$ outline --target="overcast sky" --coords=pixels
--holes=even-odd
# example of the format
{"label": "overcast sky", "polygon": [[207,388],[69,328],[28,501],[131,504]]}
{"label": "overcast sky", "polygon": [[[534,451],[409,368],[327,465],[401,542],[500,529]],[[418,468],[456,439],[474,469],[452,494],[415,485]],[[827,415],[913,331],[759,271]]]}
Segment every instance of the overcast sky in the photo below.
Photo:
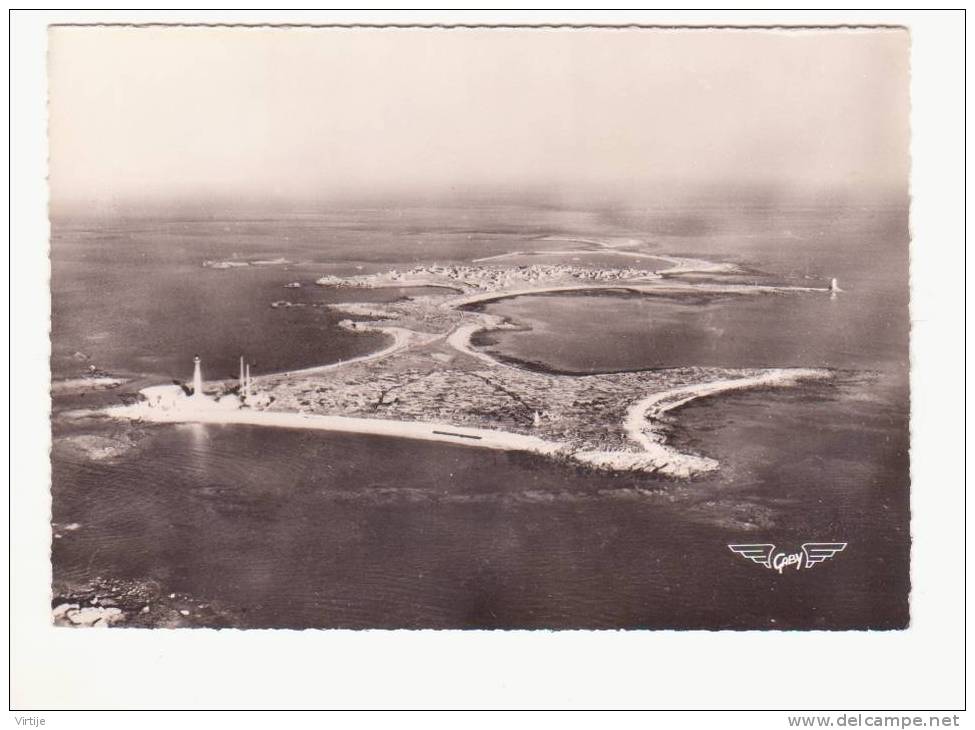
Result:
{"label": "overcast sky", "polygon": [[486,187],[512,192],[533,188],[605,187],[635,194],[655,185],[799,185],[813,188],[903,186],[908,176],[909,38],[904,31],[596,31],[127,28],[53,28],[49,34],[51,193],[54,202],[268,195],[303,199]]}

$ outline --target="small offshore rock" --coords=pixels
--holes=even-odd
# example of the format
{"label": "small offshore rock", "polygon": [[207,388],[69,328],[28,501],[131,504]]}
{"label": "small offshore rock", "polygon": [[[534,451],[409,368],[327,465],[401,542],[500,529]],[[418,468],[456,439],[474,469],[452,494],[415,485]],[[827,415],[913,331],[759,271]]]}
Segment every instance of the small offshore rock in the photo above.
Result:
{"label": "small offshore rock", "polygon": [[116,608],[86,607],[69,612],[67,615],[68,620],[77,625],[86,626],[107,626],[123,618],[121,609]]}
{"label": "small offshore rock", "polygon": [[80,608],[79,604],[73,603],[63,603],[54,608],[52,614],[55,619],[64,618],[69,611],[76,610]]}

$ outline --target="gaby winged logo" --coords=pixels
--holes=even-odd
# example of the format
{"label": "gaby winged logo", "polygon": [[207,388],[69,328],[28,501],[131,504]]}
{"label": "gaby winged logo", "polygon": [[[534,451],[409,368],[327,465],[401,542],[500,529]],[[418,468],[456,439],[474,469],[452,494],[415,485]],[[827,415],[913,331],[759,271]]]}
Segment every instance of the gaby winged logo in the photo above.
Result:
{"label": "gaby winged logo", "polygon": [[730,550],[758,564],[782,574],[785,568],[794,566],[796,570],[808,569],[833,557],[847,547],[847,543],[820,543],[811,542],[802,544],[801,552],[787,553],[782,551],[776,552],[774,544],[728,544]]}

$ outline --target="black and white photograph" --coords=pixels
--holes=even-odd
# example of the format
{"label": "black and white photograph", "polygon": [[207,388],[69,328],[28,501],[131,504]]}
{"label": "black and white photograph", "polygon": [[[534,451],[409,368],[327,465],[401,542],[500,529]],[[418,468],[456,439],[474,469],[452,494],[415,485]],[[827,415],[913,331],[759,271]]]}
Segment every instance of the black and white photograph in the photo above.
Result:
{"label": "black and white photograph", "polygon": [[284,629],[305,635],[433,630],[551,637],[574,632],[701,634],[870,634],[871,641],[912,631],[917,573],[912,573],[912,272],[912,35],[900,24],[725,26],[652,25],[134,24],[51,22],[46,28],[49,303],[49,535],[47,624],[56,636],[202,637]]}
{"label": "black and white photograph", "polygon": [[908,35],[903,31],[330,30],[54,27],[50,32],[54,621],[68,626],[289,628],[900,629],[909,624],[908,311]]}

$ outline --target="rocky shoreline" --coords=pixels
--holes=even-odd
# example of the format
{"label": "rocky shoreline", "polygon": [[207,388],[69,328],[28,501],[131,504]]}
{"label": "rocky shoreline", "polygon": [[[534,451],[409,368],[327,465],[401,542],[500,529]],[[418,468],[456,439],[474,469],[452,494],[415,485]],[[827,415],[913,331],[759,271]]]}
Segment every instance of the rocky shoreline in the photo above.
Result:
{"label": "rocky shoreline", "polygon": [[183,593],[166,592],[160,584],[151,580],[134,580],[100,577],[95,577],[91,581],[79,584],[55,583],[51,605],[54,626],[81,628],[89,627],[96,628],[181,628],[204,627],[214,628],[235,626],[240,623],[237,613],[207,601],[202,601]]}

